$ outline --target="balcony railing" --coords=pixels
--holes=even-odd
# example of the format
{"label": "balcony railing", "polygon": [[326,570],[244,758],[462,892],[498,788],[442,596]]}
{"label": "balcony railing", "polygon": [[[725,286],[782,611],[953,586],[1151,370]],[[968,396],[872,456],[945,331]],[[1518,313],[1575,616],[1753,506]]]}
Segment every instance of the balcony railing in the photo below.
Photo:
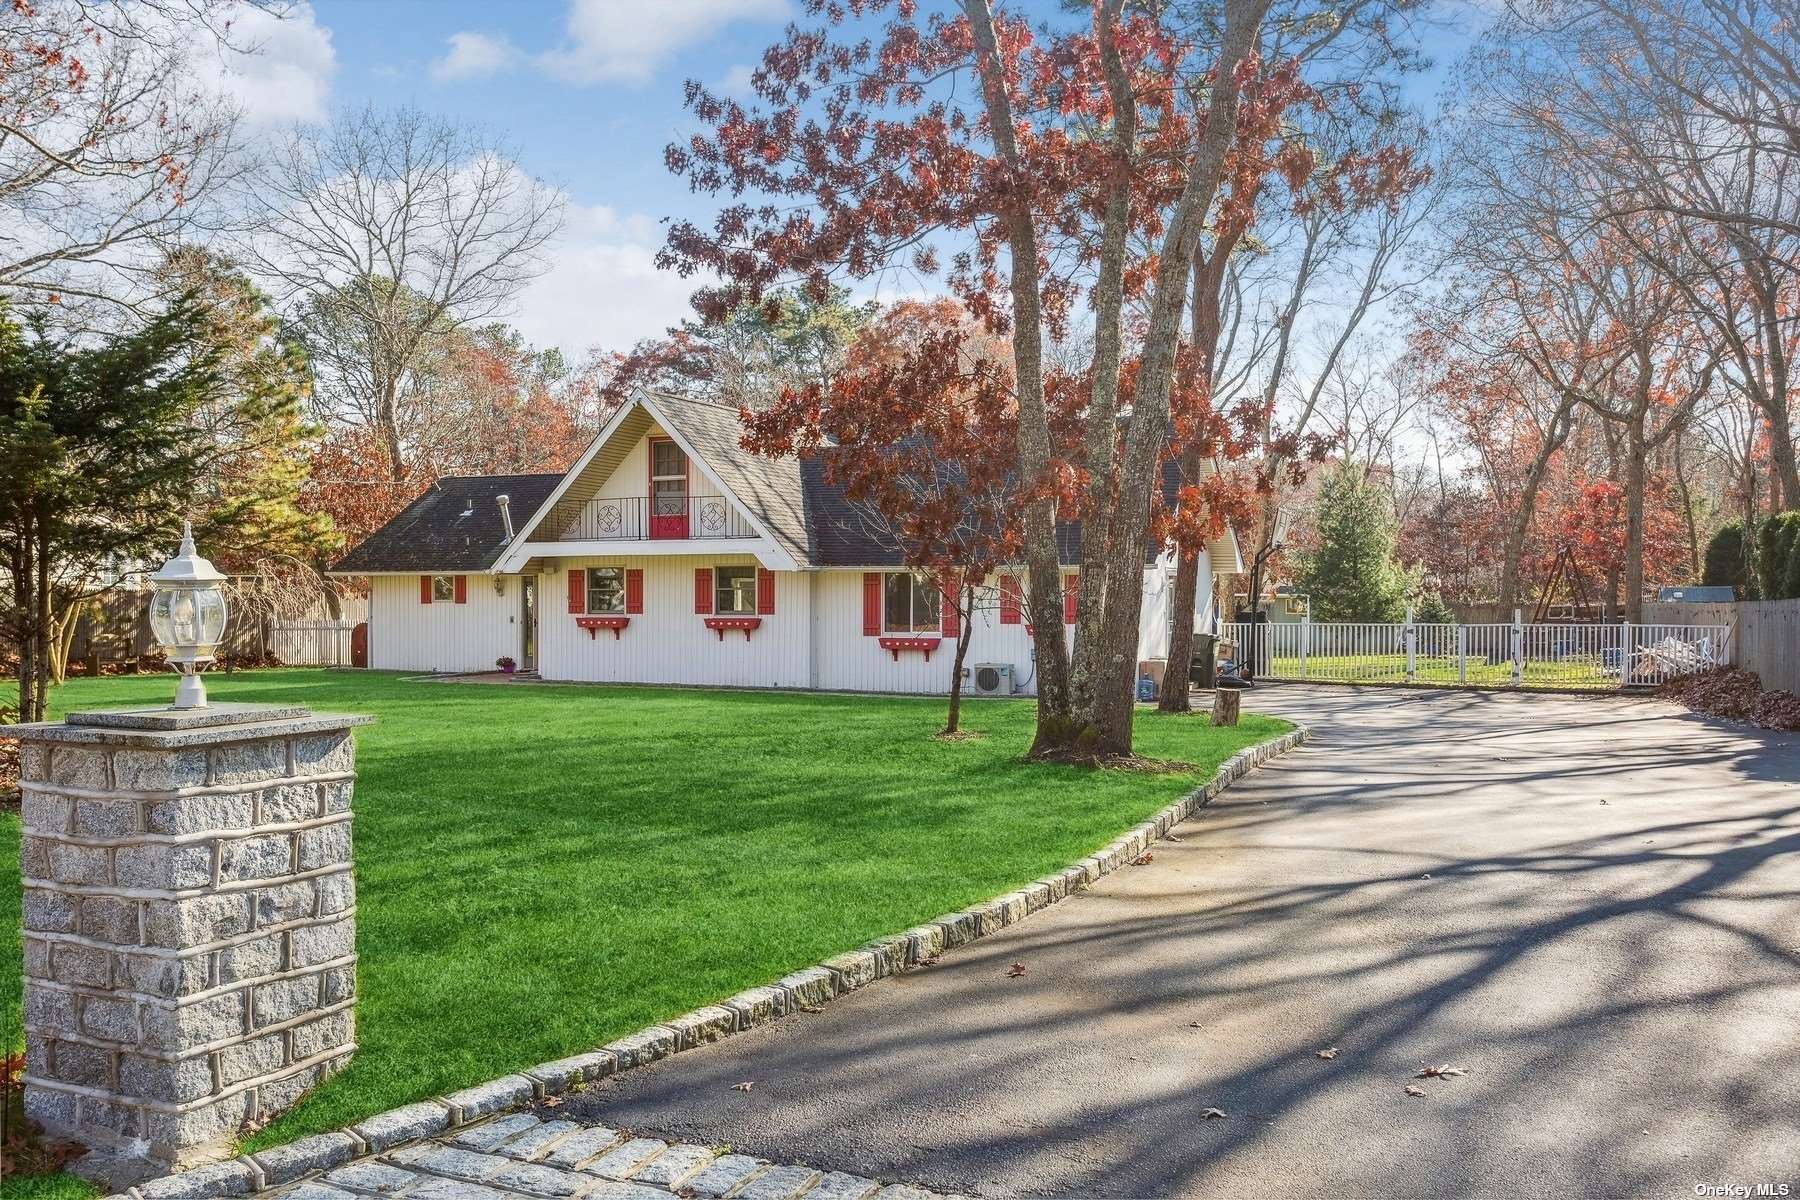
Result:
{"label": "balcony railing", "polygon": [[755,529],[722,497],[647,497],[637,496],[561,502],[555,506],[532,537],[535,541],[603,541],[755,538]]}

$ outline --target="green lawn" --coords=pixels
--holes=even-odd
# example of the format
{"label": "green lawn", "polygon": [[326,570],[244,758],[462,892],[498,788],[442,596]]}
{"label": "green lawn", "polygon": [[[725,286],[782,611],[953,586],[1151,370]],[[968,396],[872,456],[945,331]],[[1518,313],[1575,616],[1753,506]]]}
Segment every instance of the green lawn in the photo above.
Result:
{"label": "green lawn", "polygon": [[[1285,731],[1286,723],[1247,714],[1237,729],[1140,712],[1136,743],[1143,754],[1195,764],[1192,772],[1099,771],[1024,763],[1034,709],[1026,702],[967,702],[965,726],[986,736],[951,744],[930,738],[943,716],[942,700],[622,688],[430,684],[382,674],[294,670],[208,677],[216,699],[307,704],[321,710],[374,713],[379,723],[358,731],[357,841],[360,1051],[350,1068],[260,1135],[254,1145],[273,1144],[589,1048],[886,934],[1006,891],[1085,856],[1203,780],[1233,751]],[[57,709],[155,703],[171,694],[171,676],[74,680],[55,695]],[[19,1027],[18,888],[0,888],[0,1035],[16,1043]],[[17,874],[18,819],[0,816],[0,873]]]}
{"label": "green lawn", "polygon": [[[1405,654],[1308,655],[1304,675],[1299,657],[1272,657],[1266,674],[1273,679],[1312,679],[1328,681],[1375,683],[1407,682]],[[1572,658],[1561,661],[1526,660],[1521,683],[1526,687],[1615,690],[1618,685],[1617,675],[1605,672],[1595,660]],[[1488,663],[1485,658],[1470,656],[1466,662],[1466,680],[1460,676],[1455,657],[1432,657],[1421,654],[1415,658],[1416,677],[1410,682],[1441,685],[1510,686],[1512,678],[1510,662]]]}

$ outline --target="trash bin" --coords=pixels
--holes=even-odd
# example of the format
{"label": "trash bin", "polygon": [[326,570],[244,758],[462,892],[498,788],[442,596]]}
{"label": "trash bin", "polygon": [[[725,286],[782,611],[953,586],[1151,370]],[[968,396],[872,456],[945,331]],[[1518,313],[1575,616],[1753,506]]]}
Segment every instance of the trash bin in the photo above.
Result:
{"label": "trash bin", "polygon": [[1189,678],[1190,685],[1210,690],[1216,685],[1219,636],[1209,633],[1196,632],[1193,636],[1191,663]]}

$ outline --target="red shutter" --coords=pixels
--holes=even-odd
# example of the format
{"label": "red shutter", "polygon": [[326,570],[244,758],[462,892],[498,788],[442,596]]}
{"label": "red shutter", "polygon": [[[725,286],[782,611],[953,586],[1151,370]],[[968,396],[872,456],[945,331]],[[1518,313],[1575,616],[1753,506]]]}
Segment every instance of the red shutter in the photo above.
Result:
{"label": "red shutter", "polygon": [[694,574],[694,601],[696,614],[710,616],[713,612],[713,571],[708,568],[696,568]]}
{"label": "red shutter", "polygon": [[643,571],[639,569],[626,569],[626,613],[631,614],[641,614],[643,610]]}
{"label": "red shutter", "polygon": [[879,636],[881,631],[881,575],[877,572],[865,572],[863,576],[862,599],[862,631],[864,636]]}
{"label": "red shutter", "polygon": [[758,567],[756,580],[757,596],[756,602],[758,615],[773,615],[775,611],[775,577],[774,572]]}
{"label": "red shutter", "polygon": [[960,634],[960,591],[958,584],[959,573],[954,570],[946,570],[939,574],[940,606],[940,627],[942,635],[947,638],[956,639]]}
{"label": "red shutter", "polygon": [[465,604],[467,599],[467,577],[461,574],[454,576],[454,604]]}
{"label": "red shutter", "polygon": [[1018,575],[1005,574],[1000,577],[999,622],[1003,625],[1017,625],[1021,623],[1022,594]]}
{"label": "red shutter", "polygon": [[1065,624],[1072,624],[1076,622],[1079,575],[1076,573],[1065,576],[1063,582],[1064,589],[1063,598],[1063,619]]}
{"label": "red shutter", "polygon": [[432,575],[420,575],[420,604],[432,604],[433,594]]}
{"label": "red shutter", "polygon": [[581,568],[571,568],[568,573],[567,590],[567,611],[572,614],[581,614],[585,612],[585,598],[586,570]]}

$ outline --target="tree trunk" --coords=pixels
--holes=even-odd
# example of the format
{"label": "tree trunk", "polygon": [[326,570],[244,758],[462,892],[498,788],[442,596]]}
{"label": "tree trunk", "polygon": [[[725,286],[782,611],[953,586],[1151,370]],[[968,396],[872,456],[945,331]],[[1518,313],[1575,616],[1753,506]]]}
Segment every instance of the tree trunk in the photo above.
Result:
{"label": "tree trunk", "polygon": [[962,609],[952,668],[947,715],[943,734],[956,734],[960,728],[960,711],[966,654],[970,644],[973,628],[974,600],[972,587],[964,586],[960,595]]}
{"label": "tree trunk", "polygon": [[1239,724],[1241,697],[1240,689],[1220,687],[1215,690],[1214,695],[1211,724],[1215,726],[1235,726]]}
{"label": "tree trunk", "polygon": [[13,584],[14,630],[19,655],[18,702],[18,720],[29,721],[33,710],[34,686],[31,623],[33,583],[35,577],[32,534],[29,515],[25,513],[20,538],[13,550],[10,564]]}
{"label": "tree trunk", "polygon": [[1797,462],[1795,443],[1783,420],[1771,419],[1768,425],[1773,472],[1779,484],[1781,495],[1780,511],[1800,509],[1800,466]]}
{"label": "tree trunk", "polygon": [[[1019,414],[1016,437],[1021,472],[1028,487],[1039,488],[1049,483],[1051,442],[1043,389],[1039,254],[1032,212],[1022,194],[1004,212],[1010,255],[1009,290],[1013,305],[1012,349]],[[1038,754],[1065,742],[1070,735],[1069,662],[1061,618],[1061,571],[1055,536],[1055,499],[1035,497],[1024,506],[1023,523],[1027,580],[1027,609],[1031,615],[1037,679],[1037,728],[1031,753]],[[974,40],[984,100],[997,153],[1017,177],[1023,174],[1014,133],[1014,121],[988,0],[961,0]]]}
{"label": "tree trunk", "polygon": [[[1169,668],[1159,700],[1159,710],[1168,713],[1191,712],[1189,675],[1193,641],[1193,620],[1197,599],[1199,548],[1178,548],[1177,570],[1171,601],[1172,620],[1168,656]],[[1195,382],[1207,392],[1209,406],[1215,373],[1214,359],[1221,330],[1220,295],[1227,261],[1237,239],[1233,238],[1215,244],[1209,258],[1195,263],[1192,319],[1195,363],[1199,377]],[[1181,455],[1181,483],[1196,484],[1203,462],[1198,445],[1190,447]],[[1171,688],[1168,681],[1179,663],[1181,686]]]}
{"label": "tree trunk", "polygon": [[1626,473],[1626,535],[1624,571],[1624,618],[1634,623],[1641,623],[1644,583],[1644,508],[1646,484],[1645,448],[1642,422],[1644,418],[1641,411],[1628,430]]}
{"label": "tree trunk", "polygon": [[1096,677],[1087,711],[1075,713],[1080,753],[1103,759],[1130,755],[1135,702],[1136,658],[1152,491],[1161,477],[1158,465],[1168,440],[1171,382],[1187,295],[1189,272],[1220,180],[1224,159],[1237,125],[1238,94],[1237,67],[1251,48],[1268,7],[1268,0],[1226,3],[1225,31],[1210,97],[1209,119],[1186,185],[1163,242],[1144,339],[1131,422],[1126,437],[1111,541],[1107,555],[1107,595],[1098,628],[1077,630],[1077,637],[1093,636],[1097,642],[1092,662]]}
{"label": "tree trunk", "polygon": [[390,460],[390,477],[397,481],[403,479],[405,474],[402,449],[397,419],[397,396],[398,378],[390,371],[382,382],[382,391],[379,410],[382,430]]}
{"label": "tree trunk", "polygon": [[40,520],[38,524],[36,577],[36,624],[34,642],[36,688],[31,720],[42,722],[45,718],[50,678],[51,649],[50,644],[51,620],[49,535],[45,523]]}
{"label": "tree trunk", "polygon": [[1070,707],[1081,710],[1091,704],[1095,678],[1095,641],[1080,634],[1095,627],[1105,608],[1109,581],[1105,564],[1110,539],[1117,432],[1117,394],[1123,343],[1123,282],[1129,227],[1132,169],[1137,137],[1135,97],[1114,36],[1123,0],[1110,0],[1094,6],[1094,27],[1114,112],[1112,177],[1108,188],[1098,272],[1094,293],[1095,332],[1084,464],[1090,476],[1082,512],[1080,579],[1070,681]]}

